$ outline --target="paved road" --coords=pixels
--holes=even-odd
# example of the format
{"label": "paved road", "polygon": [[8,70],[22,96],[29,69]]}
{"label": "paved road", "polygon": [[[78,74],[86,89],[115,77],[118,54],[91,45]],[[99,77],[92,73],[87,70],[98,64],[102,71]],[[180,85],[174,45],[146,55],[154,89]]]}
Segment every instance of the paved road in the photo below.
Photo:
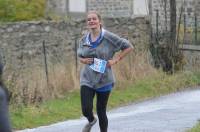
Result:
{"label": "paved road", "polygon": [[[172,94],[143,102],[136,104],[132,104],[128,106],[122,107],[108,112],[109,124],[109,128],[108,132],[182,132],[191,127],[195,124],[200,117],[200,87],[199,89]],[[17,132],[81,132],[81,128],[83,127],[86,122],[85,118],[75,120],[71,120],[55,124],[49,126],[45,126],[33,129],[28,129]],[[92,132],[99,132],[98,123],[97,123],[92,130]]]}

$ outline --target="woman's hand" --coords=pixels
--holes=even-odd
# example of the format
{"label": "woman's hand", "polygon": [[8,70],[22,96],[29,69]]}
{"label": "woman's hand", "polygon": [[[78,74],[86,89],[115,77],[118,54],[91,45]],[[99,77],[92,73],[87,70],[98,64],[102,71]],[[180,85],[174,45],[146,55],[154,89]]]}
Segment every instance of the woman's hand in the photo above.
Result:
{"label": "woman's hand", "polygon": [[134,49],[131,47],[128,48],[123,50],[122,50],[120,54],[116,57],[110,60],[108,60],[107,66],[110,67],[114,65],[115,64],[116,64],[130,52]]}
{"label": "woman's hand", "polygon": [[107,66],[110,67],[118,63],[121,59],[121,57],[119,56],[110,60],[108,60]]}
{"label": "woman's hand", "polygon": [[94,58],[80,58],[80,62],[84,64],[92,64],[94,60]]}

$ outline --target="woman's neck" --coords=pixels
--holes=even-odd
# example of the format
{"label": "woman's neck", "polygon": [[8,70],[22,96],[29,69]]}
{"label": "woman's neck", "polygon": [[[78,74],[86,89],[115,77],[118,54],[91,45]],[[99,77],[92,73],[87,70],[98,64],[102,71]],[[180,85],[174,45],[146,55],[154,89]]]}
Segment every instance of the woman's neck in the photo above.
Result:
{"label": "woman's neck", "polygon": [[96,30],[91,30],[91,37],[92,41],[95,41],[97,39],[101,32],[101,29],[94,29]]}

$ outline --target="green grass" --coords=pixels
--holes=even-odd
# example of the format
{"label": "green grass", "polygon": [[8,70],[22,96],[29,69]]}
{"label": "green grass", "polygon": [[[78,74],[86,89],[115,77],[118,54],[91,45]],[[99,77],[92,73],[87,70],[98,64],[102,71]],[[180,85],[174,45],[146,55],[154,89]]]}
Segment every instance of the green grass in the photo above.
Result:
{"label": "green grass", "polygon": [[[147,77],[141,80],[134,82],[134,84],[124,83],[124,87],[118,87],[118,84],[113,90],[111,96],[109,100],[108,109],[111,109],[120,106],[128,104],[134,102],[139,101],[158,96],[165,94],[182,90],[191,86],[195,86],[200,84],[200,73],[183,72],[185,73],[178,73],[174,75],[168,75],[161,73]],[[19,130],[19,129],[30,128],[53,123],[70,119],[78,118],[81,116],[80,105],[80,101],[79,90],[69,93],[65,98],[61,99],[53,100],[40,104],[36,106],[23,106],[16,108],[13,106],[10,107],[12,124],[13,124],[13,128]]]}
{"label": "green grass", "polygon": [[0,0],[0,22],[7,22],[20,21],[24,21],[37,20],[43,18],[44,18],[45,12],[46,0]]}
{"label": "green grass", "polygon": [[199,122],[195,125],[197,126],[195,126],[191,129],[186,132],[200,132],[200,122]]}
{"label": "green grass", "polygon": [[62,99],[52,100],[41,104],[37,106],[27,106],[29,107],[22,106],[18,108],[14,108],[14,106],[11,106],[11,119],[13,122],[13,124],[14,128],[18,129],[34,127],[47,124],[53,123],[59,120],[60,121],[62,121],[68,119],[77,118],[81,115],[80,106],[79,92],[77,91],[72,92],[74,93],[69,93],[66,97]]}

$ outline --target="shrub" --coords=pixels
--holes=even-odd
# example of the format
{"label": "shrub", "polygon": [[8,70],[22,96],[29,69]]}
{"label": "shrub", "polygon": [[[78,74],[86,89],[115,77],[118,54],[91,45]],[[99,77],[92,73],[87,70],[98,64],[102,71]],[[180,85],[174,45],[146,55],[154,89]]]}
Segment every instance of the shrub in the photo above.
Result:
{"label": "shrub", "polygon": [[19,21],[36,20],[44,17],[45,10],[45,6],[46,0],[0,0],[0,21],[4,22],[9,21]]}

